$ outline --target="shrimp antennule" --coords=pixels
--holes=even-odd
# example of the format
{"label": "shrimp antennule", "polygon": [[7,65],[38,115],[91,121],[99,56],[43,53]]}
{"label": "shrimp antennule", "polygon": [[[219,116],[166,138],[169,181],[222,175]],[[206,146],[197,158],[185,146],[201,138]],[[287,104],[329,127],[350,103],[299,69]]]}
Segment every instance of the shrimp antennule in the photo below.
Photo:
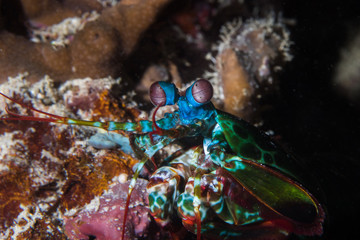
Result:
{"label": "shrimp antennule", "polygon": [[4,94],[0,92],[0,95],[21,106],[32,111],[40,113],[45,115],[49,117],[38,117],[22,115],[13,112],[9,110],[8,106],[6,106],[5,110],[8,114],[12,116],[13,117],[1,117],[0,119],[3,120],[14,120],[31,121],[52,122],[58,123],[62,123],[66,124],[68,118],[49,113],[36,109],[12,98],[7,96]]}

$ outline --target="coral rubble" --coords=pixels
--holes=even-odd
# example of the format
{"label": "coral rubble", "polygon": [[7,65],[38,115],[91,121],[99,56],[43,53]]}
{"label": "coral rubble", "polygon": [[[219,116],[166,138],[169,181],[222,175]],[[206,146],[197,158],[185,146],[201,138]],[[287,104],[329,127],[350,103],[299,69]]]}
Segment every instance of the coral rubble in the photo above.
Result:
{"label": "coral rubble", "polygon": [[266,92],[273,91],[277,86],[274,82],[275,72],[281,70],[282,66],[286,61],[290,61],[292,57],[289,51],[290,44],[289,33],[281,19],[276,21],[274,14],[270,14],[267,18],[259,19],[250,19],[243,23],[240,19],[224,25],[221,30],[221,40],[214,48],[216,52],[216,57],[210,57],[214,62],[213,71],[205,73],[205,77],[209,78],[215,84],[221,82],[223,87],[217,88],[220,92],[217,95],[218,99],[215,99],[216,102],[222,104],[222,108],[231,113],[237,115],[246,116],[252,109],[256,102],[256,98],[261,98]]}
{"label": "coral rubble", "polygon": [[359,55],[360,57],[360,34],[356,32],[349,43],[341,50],[341,57],[337,65],[333,80],[337,91],[339,91],[347,97],[353,101],[359,103],[360,95],[360,80],[359,76],[360,72],[359,70],[360,64]]}
{"label": "coral rubble", "polygon": [[[63,216],[66,212],[89,203],[94,197],[102,194],[114,177],[123,174],[130,174],[132,166],[137,162],[133,157],[118,151],[98,151],[87,145],[84,140],[93,133],[93,129],[84,129],[76,127],[57,126],[46,123],[8,121],[1,123],[0,129],[2,133],[1,138],[1,174],[0,179],[2,186],[0,193],[0,233],[2,238],[16,237],[28,239],[48,228],[55,231],[46,231],[42,237],[55,239],[57,235],[59,240],[64,237],[63,231],[58,232],[58,223],[63,221]],[[41,81],[32,85],[27,82],[25,75],[21,75],[0,87],[2,92],[17,98],[21,97],[21,101],[34,107],[50,112],[84,119],[90,117],[106,119],[135,119],[139,116],[139,112],[126,109],[125,104],[115,104],[115,99],[111,98],[110,90],[114,85],[119,84],[119,80],[110,79],[81,79],[69,81],[58,90],[52,86],[52,80],[46,77]],[[27,110],[9,101],[8,106],[10,111],[20,114],[32,114]],[[87,100],[87,108],[85,108],[82,101],[76,100],[82,96]]]}

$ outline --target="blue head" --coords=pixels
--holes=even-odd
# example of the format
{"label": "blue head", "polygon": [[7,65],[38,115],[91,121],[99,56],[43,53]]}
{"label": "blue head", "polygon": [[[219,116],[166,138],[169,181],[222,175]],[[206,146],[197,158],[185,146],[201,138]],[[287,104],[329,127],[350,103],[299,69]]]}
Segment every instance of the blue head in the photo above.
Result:
{"label": "blue head", "polygon": [[213,95],[213,87],[207,80],[203,79],[199,79],[194,82],[188,89],[187,87],[185,94],[179,94],[178,90],[174,84],[162,81],[153,83],[150,89],[150,99],[152,103],[156,106],[174,105],[177,104],[179,108],[179,114],[181,121],[185,124],[189,124],[198,119],[205,120],[211,117],[214,113],[215,109],[213,105],[210,101]]}

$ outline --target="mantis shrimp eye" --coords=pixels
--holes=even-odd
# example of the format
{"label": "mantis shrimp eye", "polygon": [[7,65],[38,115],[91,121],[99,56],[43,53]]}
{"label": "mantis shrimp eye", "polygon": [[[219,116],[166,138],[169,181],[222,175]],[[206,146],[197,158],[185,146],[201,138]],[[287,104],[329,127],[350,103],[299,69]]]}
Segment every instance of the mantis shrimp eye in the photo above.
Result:
{"label": "mantis shrimp eye", "polygon": [[165,92],[160,85],[159,82],[156,82],[152,84],[149,91],[150,99],[150,100],[155,106],[164,105],[165,105],[166,101],[166,96]]}
{"label": "mantis shrimp eye", "polygon": [[175,85],[171,83],[160,81],[152,84],[149,91],[150,99],[152,103],[156,106],[171,105],[175,104],[178,99],[178,93],[177,89]]}
{"label": "mantis shrimp eye", "polygon": [[210,101],[213,95],[213,88],[210,82],[204,79],[200,79],[196,81],[195,81],[192,86],[188,88],[186,92],[186,96],[188,100],[192,105],[196,106],[200,106]]}
{"label": "mantis shrimp eye", "polygon": [[192,88],[192,94],[195,101],[199,103],[206,103],[211,100],[211,99],[213,95],[213,88],[211,84],[207,80],[203,79],[198,79],[194,84]]}

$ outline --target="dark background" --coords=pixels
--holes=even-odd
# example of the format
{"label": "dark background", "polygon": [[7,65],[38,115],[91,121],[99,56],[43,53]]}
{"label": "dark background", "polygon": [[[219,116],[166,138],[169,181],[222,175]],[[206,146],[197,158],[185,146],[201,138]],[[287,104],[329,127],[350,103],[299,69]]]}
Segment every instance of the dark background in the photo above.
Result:
{"label": "dark background", "polygon": [[359,102],[353,101],[346,98],[339,92],[333,80],[336,65],[339,60],[341,50],[360,29],[360,1],[282,1],[281,3],[285,17],[296,19],[296,25],[291,28],[291,38],[294,43],[292,50],[294,57],[293,61],[286,66],[285,71],[281,76],[281,96],[276,104],[276,110],[268,118],[272,127],[277,128],[275,132],[281,134],[284,139],[291,147],[294,152],[304,158],[320,182],[322,200],[327,212],[327,220],[325,226],[325,234],[320,239],[352,239],[358,235],[360,206],[360,186],[359,168],[360,154],[360,121]]}

